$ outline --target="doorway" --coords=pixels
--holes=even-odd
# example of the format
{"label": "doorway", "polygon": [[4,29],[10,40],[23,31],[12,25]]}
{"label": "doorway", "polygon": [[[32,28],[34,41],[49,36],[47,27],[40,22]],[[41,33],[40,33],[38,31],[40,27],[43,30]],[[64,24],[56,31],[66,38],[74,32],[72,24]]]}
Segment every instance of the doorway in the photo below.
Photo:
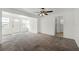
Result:
{"label": "doorway", "polygon": [[63,23],[64,21],[63,16],[57,16],[55,19],[55,36],[58,37],[63,37],[64,32],[63,34],[63,28],[64,24]]}

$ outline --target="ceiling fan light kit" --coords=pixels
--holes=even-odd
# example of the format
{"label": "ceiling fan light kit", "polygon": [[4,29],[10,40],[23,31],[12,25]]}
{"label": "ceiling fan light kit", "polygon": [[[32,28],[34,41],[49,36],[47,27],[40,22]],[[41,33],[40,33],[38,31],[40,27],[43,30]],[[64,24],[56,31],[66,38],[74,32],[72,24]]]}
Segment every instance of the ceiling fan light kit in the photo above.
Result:
{"label": "ceiling fan light kit", "polygon": [[39,12],[40,14],[38,15],[43,16],[48,15],[48,13],[54,12],[52,11],[48,11],[44,8],[41,8],[41,11]]}
{"label": "ceiling fan light kit", "polygon": [[40,16],[45,16],[45,14],[43,13],[41,13]]}

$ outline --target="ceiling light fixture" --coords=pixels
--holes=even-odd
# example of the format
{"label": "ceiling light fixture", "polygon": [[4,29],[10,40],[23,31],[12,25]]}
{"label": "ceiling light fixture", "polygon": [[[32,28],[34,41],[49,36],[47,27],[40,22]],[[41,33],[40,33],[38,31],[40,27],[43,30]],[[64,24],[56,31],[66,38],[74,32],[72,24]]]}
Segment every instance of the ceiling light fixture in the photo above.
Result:
{"label": "ceiling light fixture", "polygon": [[44,16],[49,14],[48,13],[54,12],[52,10],[48,11],[47,12],[46,8],[40,8],[42,9],[38,12],[36,13],[39,13],[40,16]]}

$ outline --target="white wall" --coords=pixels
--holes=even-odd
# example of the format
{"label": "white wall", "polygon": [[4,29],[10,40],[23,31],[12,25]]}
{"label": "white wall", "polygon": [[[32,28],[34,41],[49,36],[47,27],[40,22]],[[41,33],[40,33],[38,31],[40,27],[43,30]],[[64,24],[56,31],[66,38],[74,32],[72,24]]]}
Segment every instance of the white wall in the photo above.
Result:
{"label": "white wall", "polygon": [[0,7],[0,41],[1,43],[2,35],[2,22],[1,24],[2,20],[2,11]]}
{"label": "white wall", "polygon": [[29,32],[36,33],[38,33],[38,26],[37,28],[38,24],[37,25],[38,21],[37,23],[38,20],[34,18],[32,18],[28,20],[30,20]]}
{"label": "white wall", "polygon": [[64,37],[74,39],[76,42],[79,48],[79,9],[67,9],[66,11],[61,13],[60,15],[63,15],[64,19]]}
{"label": "white wall", "polygon": [[64,24],[64,30],[63,28],[64,33],[64,37],[67,38],[74,39],[76,42],[79,48],[79,9],[67,8],[65,9],[61,9],[63,10],[57,13],[53,14],[40,18],[40,23],[41,21],[40,25],[41,27],[40,32],[43,33],[51,35],[54,35],[55,29],[55,23],[54,20],[55,22],[55,17],[59,16],[63,16]]}
{"label": "white wall", "polygon": [[64,12],[63,12],[62,16],[63,14],[64,20],[64,37],[73,39],[74,31],[74,26],[75,28],[74,23],[74,16],[73,9],[69,10],[71,9],[67,10]]}
{"label": "white wall", "polygon": [[54,35],[55,33],[55,26],[54,15],[47,15],[49,16],[41,17],[40,20],[40,32],[43,33],[50,35]]}
{"label": "white wall", "polygon": [[78,46],[79,48],[79,8],[74,10],[75,12],[74,13],[75,17],[73,18],[75,18],[74,25],[75,25],[74,32],[74,39],[75,39]]}

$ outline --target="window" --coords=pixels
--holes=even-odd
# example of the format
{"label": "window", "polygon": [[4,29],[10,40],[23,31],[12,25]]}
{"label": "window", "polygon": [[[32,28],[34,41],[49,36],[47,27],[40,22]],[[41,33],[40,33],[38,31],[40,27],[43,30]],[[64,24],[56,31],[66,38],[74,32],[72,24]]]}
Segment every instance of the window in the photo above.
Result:
{"label": "window", "polygon": [[10,13],[7,12],[7,13],[3,11],[2,16],[2,33],[3,35],[12,34],[20,32],[25,32],[29,31],[30,27],[30,20],[29,19],[31,18],[25,17],[24,17],[21,15]]}
{"label": "window", "polygon": [[9,26],[10,28],[9,23],[9,18],[7,17],[2,17],[2,33],[3,35],[8,34],[9,34]]}
{"label": "window", "polygon": [[3,17],[2,18],[2,25],[8,24],[9,22],[9,18]]}

